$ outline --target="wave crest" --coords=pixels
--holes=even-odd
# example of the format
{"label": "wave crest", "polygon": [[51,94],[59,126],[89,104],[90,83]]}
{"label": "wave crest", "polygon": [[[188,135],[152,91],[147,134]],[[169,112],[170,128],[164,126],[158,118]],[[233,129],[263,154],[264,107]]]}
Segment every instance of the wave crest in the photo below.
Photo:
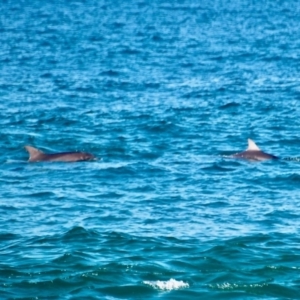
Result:
{"label": "wave crest", "polygon": [[166,281],[159,281],[161,280],[153,281],[144,281],[143,283],[152,287],[159,290],[169,291],[184,288],[188,288],[189,286],[189,284],[182,281],[178,281],[174,279],[171,278],[170,280]]}

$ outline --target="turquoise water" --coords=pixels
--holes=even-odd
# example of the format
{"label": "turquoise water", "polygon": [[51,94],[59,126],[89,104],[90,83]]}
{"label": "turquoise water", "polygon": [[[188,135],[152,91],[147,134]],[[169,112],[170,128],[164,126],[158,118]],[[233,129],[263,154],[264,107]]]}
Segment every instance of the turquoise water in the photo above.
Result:
{"label": "turquoise water", "polygon": [[[55,1],[47,4],[41,1],[7,1],[2,3],[0,35],[0,112],[1,144],[0,161],[0,299],[300,299],[300,254],[299,221],[300,154],[299,139],[300,117],[300,7],[297,1],[265,1],[258,3],[251,1],[107,1]],[[32,145],[46,152],[83,151],[93,153],[98,161],[71,163],[29,163],[24,145]],[[247,149],[247,138],[252,138],[262,150],[286,159],[257,163],[227,158],[231,154]]]}

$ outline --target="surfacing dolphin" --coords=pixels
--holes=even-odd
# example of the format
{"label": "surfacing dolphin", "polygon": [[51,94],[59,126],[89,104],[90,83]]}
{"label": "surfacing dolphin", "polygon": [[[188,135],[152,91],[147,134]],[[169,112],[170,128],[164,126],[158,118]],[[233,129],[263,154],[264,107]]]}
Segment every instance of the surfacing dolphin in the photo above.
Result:
{"label": "surfacing dolphin", "polygon": [[95,160],[96,158],[92,154],[81,152],[68,152],[49,154],[44,153],[41,151],[31,146],[25,146],[25,149],[28,151],[29,155],[29,162],[71,162],[84,161]]}
{"label": "surfacing dolphin", "polygon": [[249,160],[260,161],[274,159],[278,159],[278,157],[274,156],[274,155],[263,152],[255,143],[253,140],[249,139],[248,140],[248,147],[245,151],[232,155],[232,157],[237,158],[239,158]]}

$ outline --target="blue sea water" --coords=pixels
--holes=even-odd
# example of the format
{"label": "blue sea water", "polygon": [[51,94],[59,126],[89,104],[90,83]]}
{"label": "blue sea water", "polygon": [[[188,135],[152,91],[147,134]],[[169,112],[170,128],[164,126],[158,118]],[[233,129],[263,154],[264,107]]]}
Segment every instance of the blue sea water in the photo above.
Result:
{"label": "blue sea water", "polygon": [[[298,1],[252,1],[132,0],[12,1],[2,1],[0,21],[0,147],[0,299],[300,299],[300,158],[300,6]],[[32,145],[46,152],[84,151],[97,155],[98,161],[70,163],[29,163],[24,145]],[[230,159],[229,155],[247,148],[247,138],[251,138],[265,151],[286,159],[276,161],[254,162]]]}

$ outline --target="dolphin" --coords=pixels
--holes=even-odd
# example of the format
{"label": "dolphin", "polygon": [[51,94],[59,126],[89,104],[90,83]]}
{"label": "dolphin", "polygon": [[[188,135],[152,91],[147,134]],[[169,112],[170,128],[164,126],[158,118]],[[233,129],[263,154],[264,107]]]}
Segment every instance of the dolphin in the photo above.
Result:
{"label": "dolphin", "polygon": [[25,149],[28,151],[29,155],[29,162],[71,162],[82,161],[95,160],[96,158],[92,154],[81,152],[66,152],[50,154],[47,154],[31,146],[25,146]]}
{"label": "dolphin", "polygon": [[274,156],[274,155],[263,152],[255,143],[253,140],[249,139],[248,140],[248,147],[245,151],[232,155],[232,157],[237,158],[239,158],[249,160],[260,161],[274,159],[278,159],[278,157]]}

